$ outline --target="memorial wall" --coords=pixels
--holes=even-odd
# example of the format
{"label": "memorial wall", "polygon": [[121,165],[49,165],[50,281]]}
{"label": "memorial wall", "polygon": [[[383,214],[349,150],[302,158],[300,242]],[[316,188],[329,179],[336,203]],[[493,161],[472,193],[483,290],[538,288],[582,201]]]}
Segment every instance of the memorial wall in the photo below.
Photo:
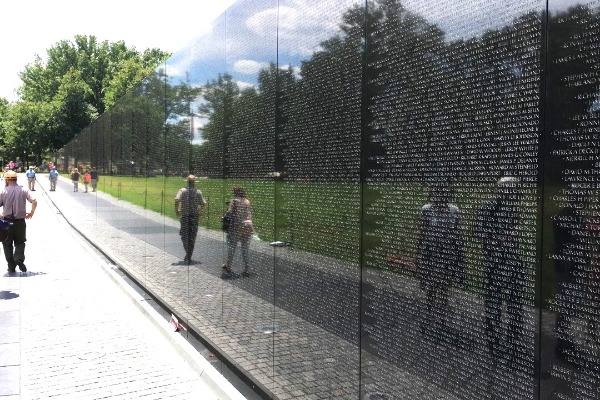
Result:
{"label": "memorial wall", "polygon": [[[440,3],[427,0],[240,0],[213,22],[211,30],[189,42],[54,156],[61,168],[96,168],[100,173],[99,190],[119,200],[114,203],[99,195],[93,206],[98,222],[113,228],[105,238],[99,229],[94,240],[127,261],[121,267],[157,298],[264,398],[287,399],[600,399],[600,0],[452,0]],[[192,173],[206,201],[198,220],[198,236],[190,238],[174,210],[175,196]],[[221,218],[231,203],[240,207],[247,198],[255,232],[248,236],[222,230]],[[131,238],[143,243],[142,249],[122,245]],[[122,200],[136,204],[136,213],[121,205]]]}

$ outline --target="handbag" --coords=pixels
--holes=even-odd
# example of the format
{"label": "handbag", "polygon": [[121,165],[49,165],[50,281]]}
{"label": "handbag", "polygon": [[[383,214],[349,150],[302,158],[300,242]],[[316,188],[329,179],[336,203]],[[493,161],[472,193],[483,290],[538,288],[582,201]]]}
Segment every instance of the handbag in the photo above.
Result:
{"label": "handbag", "polygon": [[221,223],[221,227],[222,231],[227,232],[229,232],[229,230],[232,224],[233,220],[233,213],[229,211],[228,211],[222,216]]}

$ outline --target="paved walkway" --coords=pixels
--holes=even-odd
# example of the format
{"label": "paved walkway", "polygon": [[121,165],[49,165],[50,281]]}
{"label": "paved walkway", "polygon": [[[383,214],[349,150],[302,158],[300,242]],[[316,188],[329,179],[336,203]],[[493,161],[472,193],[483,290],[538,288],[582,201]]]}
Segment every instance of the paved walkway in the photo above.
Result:
{"label": "paved walkway", "polygon": [[[452,330],[464,341],[434,340],[420,333],[418,327],[425,301],[415,277],[390,271],[366,269],[359,275],[359,266],[292,249],[269,247],[267,243],[253,240],[251,247],[251,277],[222,276],[220,267],[224,256],[224,237],[221,233],[200,228],[194,258],[202,262],[191,265],[182,264],[183,250],[178,233],[178,223],[161,215],[100,193],[73,192],[70,182],[61,178],[58,190],[47,194],[69,222],[117,264],[178,315],[183,323],[197,333],[250,380],[252,384],[275,399],[346,399],[395,398],[393,394],[416,400],[446,399],[529,399],[535,397],[536,381],[529,361],[516,368],[494,367],[488,356],[482,332],[484,319],[481,299],[466,291],[454,290],[451,295],[452,314],[449,318]],[[533,309],[528,311],[528,327],[538,327]],[[41,185],[48,186],[47,176],[39,174]],[[63,233],[58,234],[44,233],[54,240]],[[235,260],[234,270],[240,270],[239,260]],[[32,238],[28,256],[36,242]],[[529,345],[533,349],[533,336]]]}
{"label": "paved walkway", "polygon": [[[37,187],[38,209],[27,225],[28,241],[26,251],[27,273],[8,274],[3,261],[0,282],[0,399],[91,399],[110,398],[133,399],[244,399],[242,395],[193,349],[144,298],[127,285],[115,269],[71,228],[48,198],[49,193]],[[19,183],[26,185],[25,177],[19,176]]]}
{"label": "paved walkway", "polygon": [[[220,267],[224,256],[223,233],[200,228],[194,256],[201,264],[182,265],[183,251],[178,232],[178,222],[99,192],[95,193],[73,192],[71,183],[61,178],[57,191],[48,194],[70,223],[151,293],[166,303],[186,326],[197,332],[242,373],[251,379],[253,385],[275,399],[338,399],[381,398],[378,393],[401,393],[414,400],[459,399],[443,386],[454,386],[455,379],[470,379],[458,371],[452,371],[452,363],[440,365],[440,375],[449,376],[437,386],[425,378],[424,365],[407,365],[404,361],[392,363],[357,347],[358,310],[356,301],[360,287],[356,266],[328,258],[284,248],[272,248],[266,243],[253,241],[251,248],[251,277],[243,278],[238,275],[222,276]],[[380,337],[383,348],[376,351],[388,354],[397,361],[399,355],[390,353],[402,337],[411,337],[410,326],[395,326],[390,337]],[[430,348],[431,344],[417,340],[412,351],[400,356],[410,363],[420,355],[446,353],[447,349]],[[396,279],[390,282],[406,287],[394,288],[403,293],[419,293],[418,287],[414,283]],[[234,263],[234,270],[240,271],[239,258]],[[40,181],[47,186],[47,178],[40,174]],[[375,336],[388,333],[379,330]],[[383,279],[375,276],[370,281]]]}

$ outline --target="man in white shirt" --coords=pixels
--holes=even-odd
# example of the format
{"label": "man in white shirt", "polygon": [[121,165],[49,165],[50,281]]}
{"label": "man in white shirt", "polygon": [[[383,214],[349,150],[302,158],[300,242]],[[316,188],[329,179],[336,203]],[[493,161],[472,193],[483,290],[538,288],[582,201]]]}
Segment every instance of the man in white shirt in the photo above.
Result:
{"label": "man in white shirt", "polygon": [[[3,210],[0,218],[6,220],[10,225],[7,239],[2,242],[9,273],[15,273],[17,265],[22,273],[28,270],[24,264],[25,256],[26,228],[25,219],[29,219],[33,217],[37,206],[37,202],[30,192],[17,183],[17,173],[11,170],[6,172],[4,176],[6,186],[0,193],[0,206]],[[26,202],[31,202],[31,212],[26,212]]]}
{"label": "man in white shirt", "polygon": [[28,181],[28,187],[30,191],[35,191],[35,187],[36,175],[34,168],[31,166],[30,166],[26,173],[26,174]]}
{"label": "man in white shirt", "polygon": [[198,229],[198,225],[201,212],[201,208],[206,202],[200,190],[195,187],[195,183],[196,179],[194,175],[187,176],[187,186],[179,190],[175,198],[175,207],[176,215],[180,217],[180,235],[186,255],[183,261],[188,264],[193,264],[192,257]]}

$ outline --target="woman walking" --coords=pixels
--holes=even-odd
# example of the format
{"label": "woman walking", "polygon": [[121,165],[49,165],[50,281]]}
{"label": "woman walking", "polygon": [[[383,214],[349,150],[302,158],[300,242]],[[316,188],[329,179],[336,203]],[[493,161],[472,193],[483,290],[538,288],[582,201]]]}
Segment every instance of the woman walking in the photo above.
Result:
{"label": "woman walking", "polygon": [[248,276],[249,272],[249,248],[251,237],[254,233],[252,221],[252,214],[251,203],[246,197],[244,189],[241,186],[237,185],[233,187],[233,198],[229,203],[228,211],[232,216],[231,224],[228,230],[227,237],[228,248],[227,261],[221,268],[227,273],[231,272],[231,266],[236,249],[239,241],[241,248],[242,258],[244,266],[242,276]]}

